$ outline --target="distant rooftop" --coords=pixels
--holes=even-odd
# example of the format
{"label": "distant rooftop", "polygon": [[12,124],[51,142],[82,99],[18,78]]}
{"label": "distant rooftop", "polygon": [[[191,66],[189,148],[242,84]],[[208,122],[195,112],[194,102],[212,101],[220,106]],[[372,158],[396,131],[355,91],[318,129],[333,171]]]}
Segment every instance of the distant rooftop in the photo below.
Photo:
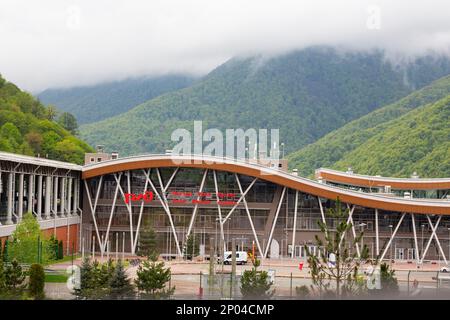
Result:
{"label": "distant rooftop", "polygon": [[15,153],[1,152],[0,150],[0,161],[9,161],[35,165],[41,166],[45,166],[57,168],[73,170],[80,171],[82,170],[82,166],[73,163],[60,161],[52,160],[45,158],[36,157],[14,154]]}

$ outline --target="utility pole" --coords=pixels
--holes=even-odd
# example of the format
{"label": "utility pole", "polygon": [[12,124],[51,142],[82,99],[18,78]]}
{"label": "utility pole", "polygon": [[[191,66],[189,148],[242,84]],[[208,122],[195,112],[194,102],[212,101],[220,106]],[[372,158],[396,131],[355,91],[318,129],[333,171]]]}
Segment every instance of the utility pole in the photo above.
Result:
{"label": "utility pole", "polygon": [[232,297],[235,276],[236,272],[236,247],[235,238],[232,238],[232,267],[230,285],[230,300]]}

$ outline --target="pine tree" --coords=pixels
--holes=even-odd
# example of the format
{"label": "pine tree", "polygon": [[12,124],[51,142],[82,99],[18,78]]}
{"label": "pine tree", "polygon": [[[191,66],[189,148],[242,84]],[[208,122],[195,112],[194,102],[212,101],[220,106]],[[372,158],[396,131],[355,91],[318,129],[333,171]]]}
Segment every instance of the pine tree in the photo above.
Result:
{"label": "pine tree", "polygon": [[116,266],[109,283],[110,290],[110,294],[111,298],[116,299],[129,296],[128,297],[132,295],[134,291],[129,279],[125,271],[121,260],[119,260]]}
{"label": "pine tree", "polygon": [[192,232],[186,240],[186,243],[183,249],[183,256],[190,260],[199,255],[199,243],[198,238],[195,238]]}
{"label": "pine tree", "polygon": [[157,252],[156,247],[157,245],[156,234],[153,228],[147,223],[146,225],[140,233],[139,240],[139,242],[137,254],[141,256],[149,257]]}
{"label": "pine tree", "polygon": [[389,264],[383,263],[380,266],[380,279],[381,287],[382,291],[394,294],[399,292],[399,288],[397,279],[395,275],[395,270],[390,270]]}
{"label": "pine tree", "polygon": [[137,277],[135,280],[135,284],[139,291],[144,292],[145,296],[152,299],[158,299],[169,298],[175,292],[175,287],[168,289],[166,287],[167,282],[169,282],[171,278],[171,268],[165,268],[164,262],[157,262],[156,260],[150,261],[148,260],[143,262],[139,267],[136,273]]}
{"label": "pine tree", "polygon": [[38,264],[33,264],[30,266],[29,275],[29,282],[28,287],[30,295],[35,299],[43,299],[45,296],[44,290],[45,282],[45,273],[43,268],[42,265]]}
{"label": "pine tree", "polygon": [[54,260],[58,260],[59,258],[59,243],[56,237],[52,234],[49,240],[48,247],[49,255],[49,259]]}
{"label": "pine tree", "polygon": [[243,299],[269,299],[274,295],[274,290],[270,290],[272,285],[270,281],[268,273],[265,271],[259,271],[257,270],[260,265],[260,260],[254,258],[253,263],[253,268],[250,270],[245,270],[242,276],[241,281],[241,286],[240,288]]}
{"label": "pine tree", "polygon": [[21,266],[19,264],[16,259],[13,259],[10,265],[7,266],[5,270],[5,282],[6,290],[9,295],[13,297],[20,297],[22,294],[26,286],[24,283],[26,277],[23,271]]}
{"label": "pine tree", "polygon": [[75,289],[74,292],[75,295],[80,298],[89,298],[91,295],[92,290],[95,288],[95,280],[94,276],[93,267],[89,259],[89,258],[86,257],[83,261],[80,270],[80,287]]}

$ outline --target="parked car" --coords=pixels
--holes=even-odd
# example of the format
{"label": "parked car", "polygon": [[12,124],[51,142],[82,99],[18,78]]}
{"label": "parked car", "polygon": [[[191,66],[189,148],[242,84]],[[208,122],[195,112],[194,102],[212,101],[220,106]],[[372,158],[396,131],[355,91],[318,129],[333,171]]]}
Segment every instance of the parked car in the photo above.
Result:
{"label": "parked car", "polygon": [[448,266],[443,266],[442,268],[441,266],[440,272],[441,272],[445,273],[450,272],[450,267]]}
{"label": "parked car", "polygon": [[[243,251],[236,251],[236,264],[240,265],[242,264],[246,264],[248,259],[248,255],[247,252]],[[232,252],[230,251],[225,251],[224,256],[224,264],[226,264],[227,265],[232,263]]]}

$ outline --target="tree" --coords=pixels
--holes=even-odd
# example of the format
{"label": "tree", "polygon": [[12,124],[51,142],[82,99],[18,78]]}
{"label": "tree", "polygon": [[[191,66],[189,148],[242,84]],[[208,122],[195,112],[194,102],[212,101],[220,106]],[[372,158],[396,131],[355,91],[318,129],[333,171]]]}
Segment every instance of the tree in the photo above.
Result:
{"label": "tree", "polygon": [[24,283],[26,277],[20,265],[16,259],[13,259],[10,265],[6,266],[5,271],[5,286],[7,295],[13,298],[17,298],[21,296],[26,286]]}
{"label": "tree", "polygon": [[57,155],[55,151],[56,145],[59,142],[63,140],[63,138],[53,131],[48,131],[42,135],[43,140],[42,143],[42,152],[44,155],[48,155],[49,158],[55,158]]}
{"label": "tree", "polygon": [[21,263],[32,263],[39,262],[38,260],[45,262],[49,260],[48,241],[44,240],[39,224],[34,216],[30,213],[26,213],[23,217],[22,221],[17,225],[15,230],[11,236],[12,241],[9,244],[9,256],[16,259]]}
{"label": "tree", "polygon": [[[367,261],[368,253],[368,249],[365,245],[358,256],[358,249],[363,234],[361,233],[354,238],[353,241],[348,241],[346,235],[352,228],[352,223],[348,222],[349,209],[343,209],[339,198],[336,199],[335,208],[330,208],[327,212],[327,217],[334,219],[336,227],[334,231],[327,224],[320,220],[318,222],[322,238],[317,235],[315,236],[316,246],[319,250],[323,249],[320,254],[316,254],[310,251],[309,247],[305,245],[305,249],[313,283],[321,294],[339,297],[343,295],[350,295],[359,293],[362,289],[363,283],[358,275],[358,271],[361,263]],[[331,289],[330,285],[332,281],[335,283],[335,289]]]}
{"label": "tree", "polygon": [[109,283],[110,291],[110,297],[114,299],[118,299],[124,297],[131,296],[134,292],[133,288],[127,275],[122,264],[121,260],[119,260],[116,266]]}
{"label": "tree", "polygon": [[171,268],[165,268],[164,262],[158,262],[154,259],[145,261],[139,267],[136,273],[137,277],[135,280],[135,284],[139,291],[144,292],[145,296],[154,299],[160,299],[169,298],[175,292],[175,287],[169,288],[171,289],[166,288],[166,283],[170,281],[171,277]]}
{"label": "tree", "polygon": [[0,298],[3,296],[6,290],[6,286],[5,271],[3,259],[0,259]]}
{"label": "tree", "polygon": [[58,260],[59,252],[59,242],[57,238],[52,234],[49,240],[48,241],[48,245],[49,259],[52,260]]}
{"label": "tree", "polygon": [[6,239],[3,246],[2,255],[2,261],[3,261],[7,262],[9,257],[9,253],[8,246],[9,248],[9,243],[8,239]]}
{"label": "tree", "polygon": [[143,228],[143,229],[140,234],[139,241],[138,250],[137,255],[142,256],[150,257],[151,255],[156,253],[156,247],[157,243],[156,238],[156,234],[153,228],[148,224]]}
{"label": "tree", "polygon": [[52,105],[48,105],[46,109],[46,118],[51,121],[53,121],[56,117],[58,113],[58,112],[55,106]]}
{"label": "tree", "polygon": [[45,282],[45,273],[43,268],[42,265],[38,264],[33,264],[30,266],[29,275],[29,279],[28,288],[30,296],[37,300],[39,299],[43,299],[45,296],[44,290]]}
{"label": "tree", "polygon": [[33,131],[31,131],[25,135],[25,139],[29,145],[33,150],[36,153],[41,153],[42,151],[41,147],[43,142],[43,140],[42,136],[39,132]]}
{"label": "tree", "polygon": [[11,147],[12,147],[14,151],[18,149],[20,144],[22,144],[23,140],[23,138],[19,130],[13,123],[9,122],[7,122],[1,127],[0,132],[0,136],[2,139],[6,139]]}
{"label": "tree", "polygon": [[80,146],[77,140],[72,137],[68,137],[63,140],[56,143],[54,150],[55,156],[60,160],[68,162],[79,163],[77,164],[83,163],[85,150]]}
{"label": "tree", "polygon": [[382,291],[394,294],[399,292],[399,288],[397,279],[395,275],[395,270],[390,270],[389,264],[383,263],[380,266],[380,282]]}
{"label": "tree", "polygon": [[187,239],[186,242],[186,243],[183,249],[183,255],[188,259],[193,259],[193,257],[195,257],[199,255],[199,243],[198,238],[195,238],[192,232]]}
{"label": "tree", "polygon": [[57,259],[59,260],[64,258],[64,255],[63,242],[61,239],[58,243],[58,257]]}
{"label": "tree", "polygon": [[274,290],[271,290],[272,283],[270,281],[268,273],[265,271],[261,271],[257,270],[260,265],[260,260],[256,259],[252,259],[253,266],[251,270],[245,270],[242,276],[241,281],[241,286],[240,288],[243,299],[269,299],[274,295]]}
{"label": "tree", "polygon": [[86,257],[83,261],[80,270],[80,286],[74,290],[74,294],[78,297],[83,298],[87,298],[91,297],[91,293],[92,291],[95,287],[95,281],[94,276],[93,267],[89,259],[89,258]]}
{"label": "tree", "polygon": [[76,119],[71,113],[67,112],[63,112],[58,118],[57,122],[64,128],[73,134],[78,134],[78,124]]}
{"label": "tree", "polygon": [[299,298],[305,299],[309,298],[310,294],[309,289],[307,285],[303,285],[295,287],[296,295]]}

